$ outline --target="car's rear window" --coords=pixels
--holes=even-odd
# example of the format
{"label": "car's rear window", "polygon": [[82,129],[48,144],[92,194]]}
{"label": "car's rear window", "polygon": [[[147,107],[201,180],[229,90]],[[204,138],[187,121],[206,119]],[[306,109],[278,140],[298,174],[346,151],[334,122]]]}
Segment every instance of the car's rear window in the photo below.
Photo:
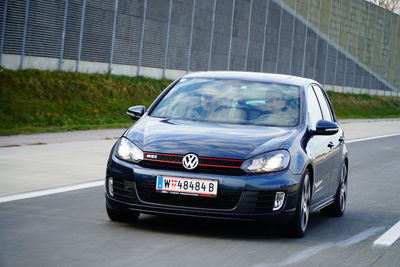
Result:
{"label": "car's rear window", "polygon": [[151,116],[176,119],[183,119],[213,122],[245,124],[277,126],[297,126],[299,119],[300,106],[299,95],[299,86],[253,81],[226,79],[189,78],[191,79],[181,79],[163,98],[152,111]]}

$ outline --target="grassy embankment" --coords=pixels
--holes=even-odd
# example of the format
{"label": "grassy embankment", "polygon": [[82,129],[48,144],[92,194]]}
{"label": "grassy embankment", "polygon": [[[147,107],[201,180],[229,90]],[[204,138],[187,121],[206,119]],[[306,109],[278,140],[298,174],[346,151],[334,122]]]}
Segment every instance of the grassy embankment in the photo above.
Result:
{"label": "grassy embankment", "polygon": [[373,96],[364,94],[360,95],[358,94],[340,93],[329,91],[328,90],[328,94],[334,108],[336,116],[340,119],[357,118],[400,118],[400,97],[378,96]]}
{"label": "grassy embankment", "polygon": [[[139,104],[149,105],[155,98],[171,81],[166,79],[160,80],[141,77],[132,77],[103,74],[89,74],[49,71],[28,70],[20,71],[13,71],[0,68],[0,135],[27,133],[108,128],[121,127],[126,127],[131,124],[131,120],[126,117],[125,112],[128,107]],[[345,94],[329,92],[336,113],[339,118],[371,118],[400,117],[400,98]]]}
{"label": "grassy embankment", "polygon": [[159,80],[141,77],[132,77],[103,74],[87,74],[67,72],[29,70],[19,71],[13,71],[5,69],[0,69],[0,135],[27,133],[78,130],[108,128],[126,127],[133,122],[125,115],[128,107],[141,104],[148,106],[171,81],[167,80]]}

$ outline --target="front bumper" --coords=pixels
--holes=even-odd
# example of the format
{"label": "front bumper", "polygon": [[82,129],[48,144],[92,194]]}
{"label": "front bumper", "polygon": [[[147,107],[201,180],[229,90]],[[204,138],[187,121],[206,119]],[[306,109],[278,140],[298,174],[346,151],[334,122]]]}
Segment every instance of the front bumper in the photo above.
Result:
{"label": "front bumper", "polygon": [[[144,168],[138,165],[125,162],[111,156],[107,168],[105,193],[106,197],[106,205],[111,209],[128,211],[128,210],[151,214],[177,215],[186,216],[208,218],[241,220],[260,221],[275,223],[284,223],[290,221],[294,214],[296,206],[301,176],[291,174],[289,170],[271,174],[224,175]],[[218,180],[218,193],[217,198],[211,198],[155,193],[155,182],[158,175]],[[276,191],[284,191],[286,194],[284,206],[280,210],[272,211]],[[113,178],[113,196],[109,195],[108,180],[109,176]]]}

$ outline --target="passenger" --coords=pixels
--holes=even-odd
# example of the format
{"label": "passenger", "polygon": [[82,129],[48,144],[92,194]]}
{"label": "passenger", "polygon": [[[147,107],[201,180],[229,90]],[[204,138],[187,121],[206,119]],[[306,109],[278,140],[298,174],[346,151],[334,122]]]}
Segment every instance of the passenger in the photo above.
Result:
{"label": "passenger", "polygon": [[285,96],[283,92],[279,90],[275,90],[267,93],[265,101],[266,107],[269,111],[269,113],[261,116],[257,119],[259,123],[278,126],[285,125],[291,125],[295,124],[295,120],[297,120],[297,114],[293,114],[293,107],[288,106],[286,103]]}

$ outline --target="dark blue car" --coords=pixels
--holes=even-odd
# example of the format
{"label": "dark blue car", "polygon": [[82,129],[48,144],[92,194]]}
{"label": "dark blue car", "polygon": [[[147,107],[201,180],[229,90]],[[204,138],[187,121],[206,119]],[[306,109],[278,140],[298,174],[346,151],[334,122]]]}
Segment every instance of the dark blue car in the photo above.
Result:
{"label": "dark blue car", "polygon": [[128,129],[113,147],[108,161],[105,187],[107,212],[110,219],[117,221],[133,221],[138,219],[140,213],[174,215],[221,219],[250,220],[277,223],[290,235],[300,237],[304,235],[311,211],[338,216],[343,215],[346,206],[348,160],[343,131],[339,126],[327,95],[320,84],[313,80],[293,76],[243,72],[201,72],[187,75],[173,82],[154,102],[147,111],[143,105],[128,108],[128,116],[138,121]]}

